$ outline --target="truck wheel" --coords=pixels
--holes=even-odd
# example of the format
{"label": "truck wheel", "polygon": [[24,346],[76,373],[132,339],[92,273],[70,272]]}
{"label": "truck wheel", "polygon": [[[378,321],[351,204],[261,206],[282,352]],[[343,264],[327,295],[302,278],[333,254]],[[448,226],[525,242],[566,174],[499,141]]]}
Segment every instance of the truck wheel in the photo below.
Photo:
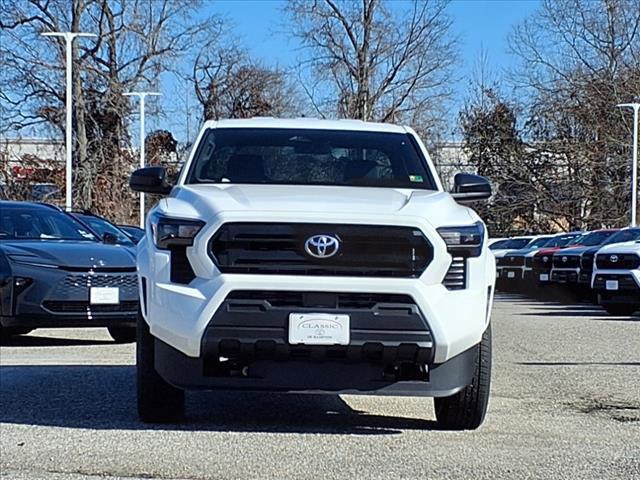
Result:
{"label": "truck wheel", "polygon": [[164,380],[157,372],[154,365],[155,351],[155,341],[149,330],[150,329],[139,311],[138,315],[136,359],[137,363],[137,399],[138,413],[141,420],[146,423],[170,423],[180,421],[184,415],[185,394],[183,390],[174,387]]}
{"label": "truck wheel", "polygon": [[617,316],[630,316],[639,309],[636,305],[614,304],[604,304],[603,307],[610,315]]}
{"label": "truck wheel", "polygon": [[489,325],[483,334],[481,342],[476,346],[478,354],[476,358],[475,371],[471,384],[452,396],[447,397],[435,398],[434,402],[436,418],[439,427],[449,430],[464,430],[477,429],[483,422],[487,409],[490,390],[491,366],[492,359],[491,348],[491,325]]}
{"label": "truck wheel", "polygon": [[136,341],[136,327],[107,327],[110,335],[116,343],[131,343]]}

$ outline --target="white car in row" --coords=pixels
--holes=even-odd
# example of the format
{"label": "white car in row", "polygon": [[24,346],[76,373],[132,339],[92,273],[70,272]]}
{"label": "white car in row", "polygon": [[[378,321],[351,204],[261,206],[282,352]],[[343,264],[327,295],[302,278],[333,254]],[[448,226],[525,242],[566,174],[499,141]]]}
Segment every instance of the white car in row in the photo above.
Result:
{"label": "white car in row", "polygon": [[634,241],[609,245],[600,249],[595,256],[594,269],[592,276],[592,287],[597,294],[599,303],[612,315],[628,316],[640,309],[640,242]]}

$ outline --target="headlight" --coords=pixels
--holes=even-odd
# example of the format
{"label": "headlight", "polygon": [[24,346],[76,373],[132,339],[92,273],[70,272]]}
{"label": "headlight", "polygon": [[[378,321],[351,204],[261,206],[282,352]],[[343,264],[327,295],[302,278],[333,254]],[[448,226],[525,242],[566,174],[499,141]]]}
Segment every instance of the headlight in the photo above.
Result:
{"label": "headlight", "polygon": [[470,226],[452,227],[444,227],[436,229],[446,244],[448,252],[453,256],[474,257],[479,256],[481,252],[485,234],[485,228],[482,222],[478,222]]}
{"label": "headlight", "polygon": [[157,248],[162,249],[168,249],[173,246],[183,246],[185,247],[192,246],[195,237],[204,225],[204,221],[183,219],[166,217],[154,214],[151,218],[150,222],[152,231],[152,237]]}
{"label": "headlight", "polygon": [[57,265],[48,263],[40,257],[32,255],[10,254],[8,256],[13,263],[30,266],[37,267],[50,268],[55,269],[60,267]]}

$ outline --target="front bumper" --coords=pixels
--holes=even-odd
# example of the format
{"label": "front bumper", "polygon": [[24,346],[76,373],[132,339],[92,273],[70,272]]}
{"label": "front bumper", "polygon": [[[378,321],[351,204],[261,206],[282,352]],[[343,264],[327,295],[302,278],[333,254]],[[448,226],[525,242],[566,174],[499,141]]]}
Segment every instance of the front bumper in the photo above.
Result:
{"label": "front bumper", "polygon": [[[598,294],[599,303],[606,304],[636,304],[640,305],[640,271],[631,271],[623,273],[619,271],[615,272],[608,272],[598,271],[594,273],[593,284],[593,290]],[[607,282],[615,282],[617,289],[611,289],[607,288]]]}
{"label": "front bumper", "polygon": [[178,387],[188,389],[200,388],[207,389],[257,390],[268,391],[343,394],[368,394],[442,397],[453,395],[472,382],[478,348],[472,347],[443,363],[429,365],[421,370],[397,368],[392,370],[381,363],[343,360],[314,360],[312,354],[305,358],[282,360],[257,358],[250,362],[233,362],[229,365],[221,364],[207,355],[196,358],[190,357],[161,341],[155,340],[155,368],[164,379]]}
{"label": "front bumper", "polygon": [[[12,276],[7,278],[0,290],[2,305],[0,320],[3,326],[36,328],[59,327],[98,327],[118,325],[135,326],[139,301],[137,278],[136,273],[131,271],[115,272],[102,272],[74,271],[17,264],[12,266]],[[107,287],[118,288],[120,302],[116,304],[96,305],[90,303],[90,287]],[[28,279],[28,284],[24,287],[17,286],[14,280],[18,279]]]}
{"label": "front bumper", "polygon": [[564,284],[574,284],[578,283],[579,273],[579,269],[561,269],[553,268],[551,272],[551,282],[555,283]]}

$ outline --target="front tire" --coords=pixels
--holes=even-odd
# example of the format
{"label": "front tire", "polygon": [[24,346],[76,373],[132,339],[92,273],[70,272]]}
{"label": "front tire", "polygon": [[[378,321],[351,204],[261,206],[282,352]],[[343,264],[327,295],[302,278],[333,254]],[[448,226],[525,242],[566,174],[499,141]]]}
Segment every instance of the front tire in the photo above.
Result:
{"label": "front tire", "polygon": [[483,334],[481,342],[476,346],[477,354],[474,373],[471,384],[467,386],[457,393],[448,397],[435,398],[434,402],[436,418],[439,427],[448,430],[469,430],[476,429],[483,423],[487,409],[490,391],[491,367],[492,362],[491,343],[491,325],[489,325]]}
{"label": "front tire", "polygon": [[169,384],[158,374],[155,368],[155,339],[151,334],[148,326],[141,313],[138,313],[136,364],[137,368],[137,403],[139,418],[146,423],[171,423],[181,421],[184,416],[185,392]]}
{"label": "front tire", "polygon": [[136,341],[136,327],[119,327],[115,326],[113,327],[108,327],[108,331],[113,340],[117,343],[131,343]]}
{"label": "front tire", "polygon": [[638,310],[638,308],[636,305],[614,304],[604,304],[603,307],[607,312],[609,314],[615,316],[630,316]]}

